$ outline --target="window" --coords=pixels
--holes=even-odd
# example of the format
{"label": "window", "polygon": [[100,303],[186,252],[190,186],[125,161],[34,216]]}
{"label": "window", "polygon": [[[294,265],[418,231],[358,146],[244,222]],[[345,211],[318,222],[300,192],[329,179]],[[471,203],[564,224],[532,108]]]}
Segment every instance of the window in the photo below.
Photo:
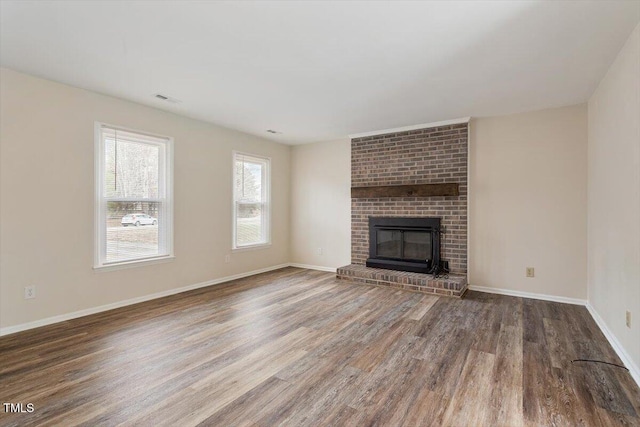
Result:
{"label": "window", "polygon": [[239,249],[266,245],[270,244],[269,221],[269,204],[270,159],[238,153],[234,153],[234,204],[233,227],[233,249]]}
{"label": "window", "polygon": [[95,225],[96,233],[95,268],[98,268],[173,257],[172,232],[172,138],[153,136],[97,123],[96,128],[96,192]]}

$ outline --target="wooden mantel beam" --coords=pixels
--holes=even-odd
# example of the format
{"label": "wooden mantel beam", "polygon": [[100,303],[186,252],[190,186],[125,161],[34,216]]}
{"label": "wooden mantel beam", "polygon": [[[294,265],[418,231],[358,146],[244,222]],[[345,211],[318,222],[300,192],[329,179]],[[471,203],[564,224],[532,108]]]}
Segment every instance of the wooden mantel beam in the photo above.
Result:
{"label": "wooden mantel beam", "polygon": [[351,187],[351,198],[376,198],[399,197],[421,197],[444,196],[459,196],[459,183],[443,183],[441,184],[400,185],[384,186]]}

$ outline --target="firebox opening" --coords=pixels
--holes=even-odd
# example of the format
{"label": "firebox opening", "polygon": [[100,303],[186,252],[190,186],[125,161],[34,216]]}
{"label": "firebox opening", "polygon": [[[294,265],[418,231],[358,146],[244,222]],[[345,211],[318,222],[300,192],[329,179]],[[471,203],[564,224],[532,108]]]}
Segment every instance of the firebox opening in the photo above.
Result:
{"label": "firebox opening", "polygon": [[408,218],[386,217],[371,217],[369,221],[370,249],[369,257],[366,262],[366,266],[371,267],[423,273],[436,274],[440,272],[442,264],[440,258],[440,218]]}

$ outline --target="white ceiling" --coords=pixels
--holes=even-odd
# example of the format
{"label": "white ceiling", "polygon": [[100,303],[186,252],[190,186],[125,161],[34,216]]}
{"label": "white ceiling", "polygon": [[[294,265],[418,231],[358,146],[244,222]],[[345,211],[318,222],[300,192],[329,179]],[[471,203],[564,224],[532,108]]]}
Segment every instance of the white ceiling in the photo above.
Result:
{"label": "white ceiling", "polygon": [[[640,1],[544,1],[340,2],[74,1],[5,1],[0,1],[0,61],[3,66],[34,75],[126,99],[291,144],[327,140],[352,134],[463,117],[497,115],[586,102],[640,18]],[[152,98],[158,92],[183,101],[175,105]],[[272,128],[283,134],[265,133]]]}

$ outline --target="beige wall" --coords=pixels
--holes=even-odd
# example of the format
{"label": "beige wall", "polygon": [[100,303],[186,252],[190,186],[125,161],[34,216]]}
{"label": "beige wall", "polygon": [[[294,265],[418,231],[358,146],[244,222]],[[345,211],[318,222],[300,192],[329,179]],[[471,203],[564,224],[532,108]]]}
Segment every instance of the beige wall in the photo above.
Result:
{"label": "beige wall", "polygon": [[[636,375],[640,375],[638,368],[640,364],[640,24],[634,31],[588,103],[588,162],[589,166],[588,183],[588,301],[635,363]],[[625,326],[625,310],[632,311],[632,329]]]}
{"label": "beige wall", "polygon": [[[344,139],[335,141],[291,147],[291,200],[292,204],[291,241],[292,262],[297,263],[331,268],[335,268],[350,264],[350,139]],[[322,248],[322,254],[318,253],[318,248]]]}
{"label": "beige wall", "polygon": [[[0,154],[0,327],[6,327],[164,291],[284,263],[289,262],[289,205],[290,147],[248,135],[143,106],[3,69],[0,76],[1,107]],[[106,272],[93,271],[94,153],[94,120],[175,137],[175,260],[171,262]],[[226,264],[223,257],[231,252],[232,153],[233,149],[272,157],[272,246],[267,249],[232,254],[232,261]],[[23,300],[23,288],[27,285],[37,285],[37,299]]]}
{"label": "beige wall", "polygon": [[[471,122],[470,137],[469,216],[469,285],[581,299],[586,299],[586,212],[587,140],[587,113],[586,104],[514,115],[476,119]],[[526,267],[535,267],[535,278],[525,277]]]}

